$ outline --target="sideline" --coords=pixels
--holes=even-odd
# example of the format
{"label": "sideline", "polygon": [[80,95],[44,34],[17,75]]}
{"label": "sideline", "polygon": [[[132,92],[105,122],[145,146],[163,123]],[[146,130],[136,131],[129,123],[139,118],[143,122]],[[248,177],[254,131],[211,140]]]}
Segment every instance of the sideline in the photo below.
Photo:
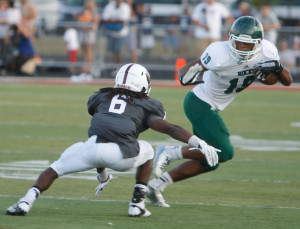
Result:
{"label": "sideline", "polygon": [[[94,79],[91,81],[72,82],[68,76],[68,78],[56,77],[22,77],[10,76],[8,77],[0,77],[0,83],[23,84],[39,84],[44,85],[42,84],[49,85],[96,85],[94,84],[101,85],[114,85],[114,79],[106,79],[102,78]],[[288,87],[284,86],[280,84],[277,84],[270,86],[257,82],[255,82],[249,86],[248,89],[259,90],[300,90],[300,83],[294,83]],[[179,83],[174,80],[151,80],[151,86],[164,87],[183,87]],[[194,87],[192,86],[186,86],[189,87]]]}

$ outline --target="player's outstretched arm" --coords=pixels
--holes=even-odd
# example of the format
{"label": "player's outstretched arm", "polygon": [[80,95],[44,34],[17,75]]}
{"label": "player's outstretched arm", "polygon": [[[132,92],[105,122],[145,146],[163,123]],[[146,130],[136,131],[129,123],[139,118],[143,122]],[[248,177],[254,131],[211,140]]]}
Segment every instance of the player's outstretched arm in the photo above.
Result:
{"label": "player's outstretched arm", "polygon": [[180,141],[186,143],[188,143],[189,140],[192,136],[192,134],[187,130],[182,127],[178,126],[179,125],[172,124],[166,121],[161,119],[154,120],[151,124],[150,128],[158,132],[162,133],[167,134],[172,137],[172,138]]}
{"label": "player's outstretched arm", "polygon": [[[207,161],[210,166],[215,166],[218,162],[218,156],[217,152],[220,152],[220,150],[208,145],[206,142],[198,138],[197,136],[193,135],[188,131],[182,127],[179,126],[174,124],[168,123],[167,121],[160,119],[156,119],[158,120],[153,121],[151,125],[151,129],[152,129],[159,132],[167,134],[172,137],[172,138],[189,144],[188,145],[193,148],[185,148],[185,151],[192,150],[191,153],[198,153],[194,150],[199,150],[198,152],[201,151],[204,155]],[[187,158],[192,159],[195,157],[193,156],[192,156],[186,152],[186,157],[183,158]]]}
{"label": "player's outstretched arm", "polygon": [[286,86],[290,86],[292,82],[293,81],[292,76],[289,70],[285,67],[283,67],[283,69],[281,73],[279,75],[278,73],[278,78],[281,83]]}

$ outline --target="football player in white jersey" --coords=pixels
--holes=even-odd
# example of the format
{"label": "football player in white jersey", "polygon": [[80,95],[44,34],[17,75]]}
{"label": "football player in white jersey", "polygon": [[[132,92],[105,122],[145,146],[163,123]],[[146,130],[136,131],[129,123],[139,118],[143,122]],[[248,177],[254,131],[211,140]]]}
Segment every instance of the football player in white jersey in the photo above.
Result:
{"label": "football player in white jersey", "polygon": [[[21,198],[18,202],[7,209],[7,214],[22,216],[29,212],[34,202],[41,193],[49,188],[57,178],[70,173],[84,171],[95,168],[97,168],[98,175],[97,178],[100,184],[96,189],[96,196],[110,182],[112,177],[105,168],[109,168],[118,171],[125,171],[136,167],[136,183],[134,187],[133,197],[129,205],[128,215],[132,217],[137,217],[141,216],[146,217],[152,215],[145,207],[144,197],[147,190],[147,184],[151,175],[154,152],[153,148],[148,142],[141,140],[137,140],[140,133],[150,128],[156,131],[170,135],[174,139],[179,140],[186,143],[190,142],[192,147],[197,147],[190,151],[195,153],[191,157],[203,161],[207,161],[211,166],[216,165],[218,160],[217,149],[207,144],[183,128],[165,121],[165,111],[163,106],[159,101],[149,97],[150,89],[150,76],[147,70],[141,65],[132,63],[122,66],[116,76],[114,87],[102,88],[90,97],[88,103],[88,112],[92,117],[90,127],[88,131],[89,139],[84,142],[79,142],[72,145],[63,152],[58,160],[52,163],[39,177],[33,187],[28,190],[25,196]],[[182,157],[180,150],[178,157]],[[190,147],[185,147],[187,152]],[[190,139],[194,139],[193,143]]]}
{"label": "football player in white jersey", "polygon": [[[218,112],[224,110],[234,99],[239,93],[247,87],[255,80],[254,71],[262,81],[270,73],[275,73],[282,84],[288,87],[292,82],[292,77],[288,69],[282,66],[280,62],[277,49],[273,43],[263,39],[263,27],[259,20],[253,17],[245,16],[237,19],[232,26],[229,35],[229,41],[217,42],[212,43],[203,53],[200,58],[185,66],[178,70],[178,75],[182,84],[187,85],[198,84],[186,96],[184,102],[184,110],[186,115],[192,124],[194,134],[198,137],[205,140],[209,144],[221,150],[218,154],[219,159],[219,163],[232,159],[234,155],[234,149],[230,141],[230,135],[226,126]],[[158,147],[154,161],[154,171],[156,178],[150,181],[148,185],[149,191],[148,196],[153,203],[158,206],[168,207],[162,195],[165,188],[173,183],[210,171],[215,170],[219,164],[215,166],[210,166],[207,162],[203,162],[195,160],[184,162],[168,172],[163,172],[165,168],[171,161],[176,160],[173,156],[174,152],[174,147],[163,147]]]}

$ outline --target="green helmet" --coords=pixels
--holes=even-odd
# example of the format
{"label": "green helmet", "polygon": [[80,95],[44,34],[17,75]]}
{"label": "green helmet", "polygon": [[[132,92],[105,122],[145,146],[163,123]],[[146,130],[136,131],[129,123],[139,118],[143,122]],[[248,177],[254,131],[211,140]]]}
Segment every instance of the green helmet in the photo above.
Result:
{"label": "green helmet", "polygon": [[[260,51],[261,50],[261,46],[264,35],[263,27],[260,21],[257,19],[253,17],[249,16],[244,16],[239,18],[233,23],[233,24],[229,33],[230,49],[232,56],[241,62],[246,61],[252,58],[257,55]],[[253,43],[254,45],[253,49],[252,50],[244,51],[238,50],[236,47],[236,41],[240,42],[249,43]]]}

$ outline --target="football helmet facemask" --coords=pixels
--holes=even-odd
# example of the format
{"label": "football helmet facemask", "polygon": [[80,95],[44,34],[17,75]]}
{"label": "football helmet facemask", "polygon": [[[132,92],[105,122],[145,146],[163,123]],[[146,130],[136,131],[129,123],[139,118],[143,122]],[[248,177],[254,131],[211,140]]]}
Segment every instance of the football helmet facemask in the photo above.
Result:
{"label": "football helmet facemask", "polygon": [[[249,16],[244,16],[239,18],[233,23],[233,24],[229,33],[230,51],[231,55],[240,62],[243,62],[255,57],[261,50],[262,42],[264,35],[263,27],[260,21],[257,19],[253,17]],[[249,43],[255,44],[254,45],[252,50],[242,51],[237,49],[236,42],[240,42]]]}
{"label": "football helmet facemask", "polygon": [[116,75],[114,88],[123,88],[131,91],[145,93],[149,96],[151,88],[150,83],[150,75],[146,68],[138,64],[130,63],[121,67],[118,71]]}

